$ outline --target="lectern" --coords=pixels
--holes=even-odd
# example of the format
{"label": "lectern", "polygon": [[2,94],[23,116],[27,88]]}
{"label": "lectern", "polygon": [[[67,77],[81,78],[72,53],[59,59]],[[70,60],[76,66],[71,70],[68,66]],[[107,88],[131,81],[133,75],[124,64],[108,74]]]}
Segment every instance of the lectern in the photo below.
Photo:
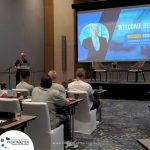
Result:
{"label": "lectern", "polygon": [[22,65],[15,68],[17,69],[16,76],[16,86],[19,82],[20,84],[20,74],[22,70],[30,70],[30,68],[28,64],[22,64]]}

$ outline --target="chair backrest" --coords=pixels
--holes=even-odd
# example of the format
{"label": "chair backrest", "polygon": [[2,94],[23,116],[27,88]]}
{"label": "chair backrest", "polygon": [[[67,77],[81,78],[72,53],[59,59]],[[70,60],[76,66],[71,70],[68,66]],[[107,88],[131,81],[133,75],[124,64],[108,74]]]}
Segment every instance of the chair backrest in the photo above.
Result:
{"label": "chair backrest", "polygon": [[96,127],[96,110],[90,111],[89,102],[90,104],[88,93],[85,91],[68,91],[69,94],[79,94],[79,98],[83,98],[83,101],[79,102],[75,109],[74,120],[74,131],[77,132],[83,133],[86,134],[91,134]]}
{"label": "chair backrest", "polygon": [[0,112],[6,112],[17,113],[21,111],[20,103],[18,99],[14,98],[0,98]]}
{"label": "chair backrest", "polygon": [[80,121],[80,119],[83,120],[83,117],[85,122],[89,122],[90,118],[90,103],[88,93],[85,91],[68,91],[69,96],[71,94],[79,94],[79,98],[83,98],[83,101],[79,102],[76,108],[75,109],[75,118],[77,117]]}
{"label": "chair backrest", "polygon": [[30,96],[31,95],[29,90],[27,89],[12,89],[12,91],[19,92],[20,92],[22,96]]}
{"label": "chair backrest", "polygon": [[68,91],[68,96],[71,97],[75,95],[75,94],[79,94],[79,98],[83,98],[84,100],[81,102],[80,103],[81,107],[80,105],[81,108],[83,104],[83,108],[84,106],[86,110],[87,107],[87,111],[90,111],[91,105],[92,107],[92,102],[90,102],[88,94],[86,91],[74,90],[76,91]]}
{"label": "chair backrest", "polygon": [[49,132],[51,130],[50,125],[50,121],[49,110],[47,104],[48,103],[40,102],[22,102],[22,104],[23,114],[28,115],[33,115],[38,117],[38,119],[37,119],[31,123],[34,127],[33,126],[33,131],[34,129],[37,133],[37,129],[36,131],[35,128],[40,129],[40,131],[41,133],[43,129],[44,132],[48,131]]}
{"label": "chair backrest", "polygon": [[145,63],[145,61],[140,61],[136,62],[133,66],[130,67],[133,69],[138,69],[143,67]]}
{"label": "chair backrest", "polygon": [[50,121],[49,111],[48,108],[47,103],[41,102],[22,102],[23,114],[26,115],[32,115],[37,116],[37,119],[33,120],[34,121],[29,122],[25,132],[29,135],[32,140],[35,147],[35,150],[43,150],[41,149],[49,150],[51,146],[51,141],[50,130],[51,132]]}

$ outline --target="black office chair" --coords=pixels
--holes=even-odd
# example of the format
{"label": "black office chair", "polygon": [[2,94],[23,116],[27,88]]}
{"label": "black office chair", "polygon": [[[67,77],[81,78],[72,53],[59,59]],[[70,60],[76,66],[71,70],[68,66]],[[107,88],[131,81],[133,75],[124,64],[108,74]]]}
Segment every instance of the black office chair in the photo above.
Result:
{"label": "black office chair", "polygon": [[105,75],[106,79],[105,77],[106,81],[107,81],[107,71],[106,66],[105,66],[100,62],[92,62],[92,69],[93,69],[91,77],[91,82],[93,78],[94,78],[96,82],[96,74],[99,73],[100,80],[101,82],[101,74],[104,73],[105,73]]}
{"label": "black office chair", "polygon": [[146,81],[145,78],[144,74],[143,67],[145,63],[145,61],[140,61],[136,62],[133,66],[131,66],[127,72],[127,80],[128,82],[129,74],[130,73],[135,73],[135,81],[138,82],[138,74],[141,73],[143,77],[144,81]]}

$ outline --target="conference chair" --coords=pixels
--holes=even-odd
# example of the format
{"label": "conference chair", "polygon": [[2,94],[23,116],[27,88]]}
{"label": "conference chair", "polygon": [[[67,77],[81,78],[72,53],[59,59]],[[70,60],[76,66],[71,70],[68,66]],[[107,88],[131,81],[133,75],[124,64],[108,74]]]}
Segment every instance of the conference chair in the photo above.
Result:
{"label": "conference chair", "polygon": [[35,149],[36,150],[63,150],[64,148],[64,134],[63,130],[64,126],[62,125],[52,130],[51,129],[51,124],[50,120],[49,111],[47,103],[41,102],[22,102],[23,114],[26,115],[32,115],[37,116],[37,119],[36,119],[31,122],[29,122],[27,127],[26,130],[27,135],[29,135],[29,136],[33,142]]}
{"label": "conference chair", "polygon": [[86,91],[68,91],[68,95],[70,95],[68,96],[78,94],[80,99],[81,98],[84,100],[80,102],[79,102],[77,106],[75,107],[74,122],[74,132],[77,132],[87,134],[91,134],[96,128],[96,109],[92,110],[90,110],[90,109],[92,105],[92,104],[89,99],[89,97]]}
{"label": "conference chair", "polygon": [[12,91],[19,92],[20,92],[22,96],[26,97],[31,95],[30,91],[27,89],[12,89]]}
{"label": "conference chair", "polygon": [[130,73],[135,73],[135,81],[138,82],[138,74],[141,73],[143,77],[144,81],[146,81],[145,78],[144,74],[143,67],[145,63],[145,61],[140,61],[136,62],[133,66],[131,66],[127,72],[127,80],[128,82],[129,74]]}
{"label": "conference chair", "polygon": [[16,119],[17,115],[17,113],[20,113],[21,109],[20,103],[18,99],[14,98],[0,98],[0,114],[2,118],[4,114],[5,119],[6,118],[11,119]]}
{"label": "conference chair", "polygon": [[91,82],[94,77],[95,81],[96,81],[97,78],[96,77],[97,73],[99,73],[100,80],[101,82],[102,73],[105,73],[105,79],[107,82],[107,73],[106,66],[105,66],[100,62],[92,62],[92,69]]}

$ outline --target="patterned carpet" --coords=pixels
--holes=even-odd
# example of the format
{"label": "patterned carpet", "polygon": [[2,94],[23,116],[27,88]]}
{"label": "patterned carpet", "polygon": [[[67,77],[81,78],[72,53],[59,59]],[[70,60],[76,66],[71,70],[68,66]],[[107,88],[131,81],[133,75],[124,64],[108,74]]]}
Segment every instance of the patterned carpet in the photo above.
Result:
{"label": "patterned carpet", "polygon": [[137,141],[137,139],[146,138],[150,137],[150,108],[147,106],[150,105],[150,101],[146,101],[126,100],[112,100],[104,99],[103,102],[102,115],[102,119],[103,121],[99,127],[90,135],[75,133],[75,138],[78,142],[79,146],[78,150],[143,150],[146,149],[142,147]]}

